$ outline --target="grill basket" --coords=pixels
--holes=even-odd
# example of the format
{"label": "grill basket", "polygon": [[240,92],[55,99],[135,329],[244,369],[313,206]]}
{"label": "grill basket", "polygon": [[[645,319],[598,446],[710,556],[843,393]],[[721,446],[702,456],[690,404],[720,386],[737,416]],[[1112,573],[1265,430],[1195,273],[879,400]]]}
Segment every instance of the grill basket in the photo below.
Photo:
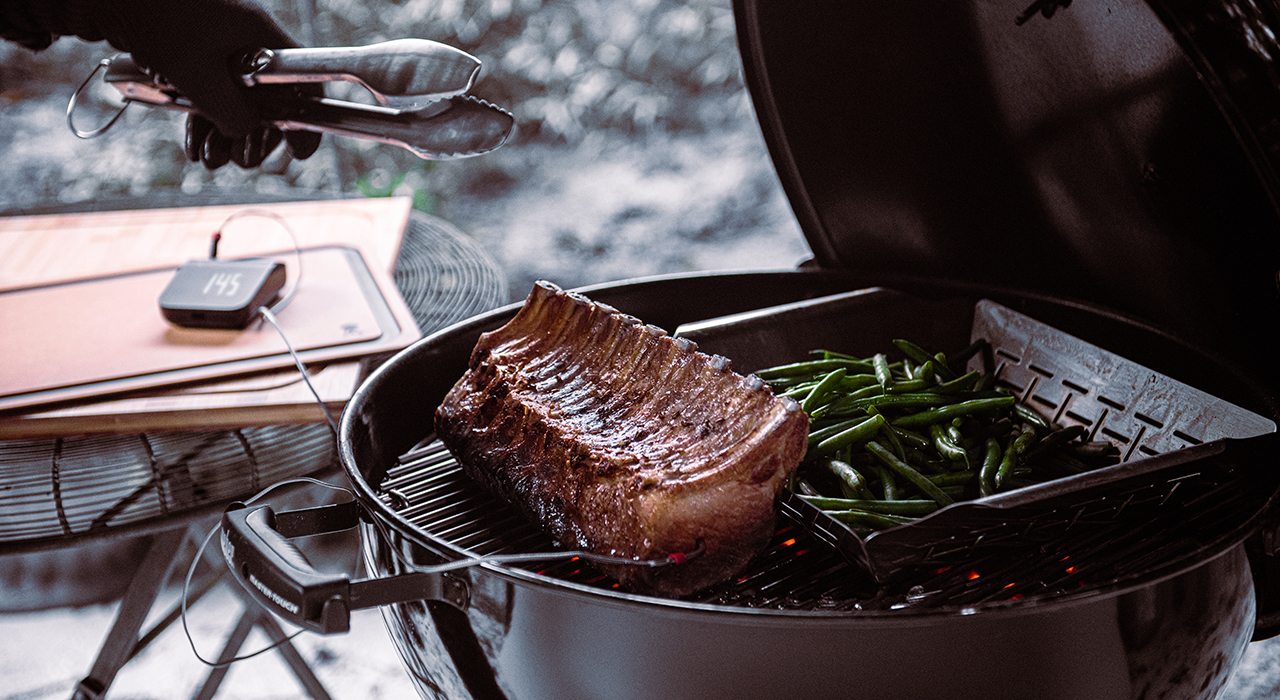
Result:
{"label": "grill basket", "polygon": [[[1116,524],[1171,529],[1189,501],[1211,493],[1226,499],[1221,487],[1232,478],[1224,461],[1229,442],[1272,434],[1277,427],[1272,421],[1060,331],[986,298],[974,304],[969,342],[986,341],[985,351],[971,358],[968,369],[983,371],[1057,426],[1083,425],[1087,439],[1109,441],[1121,451],[1120,464],[945,507],[914,522],[863,536],[788,491],[779,506],[884,584],[919,570],[962,566],[993,550],[1043,543]],[[677,332],[732,358],[751,354],[744,344],[756,343],[765,328],[786,328],[792,342],[840,350],[829,329],[849,328],[866,315],[868,302],[912,306],[916,303],[886,290],[853,292],[690,325]]]}

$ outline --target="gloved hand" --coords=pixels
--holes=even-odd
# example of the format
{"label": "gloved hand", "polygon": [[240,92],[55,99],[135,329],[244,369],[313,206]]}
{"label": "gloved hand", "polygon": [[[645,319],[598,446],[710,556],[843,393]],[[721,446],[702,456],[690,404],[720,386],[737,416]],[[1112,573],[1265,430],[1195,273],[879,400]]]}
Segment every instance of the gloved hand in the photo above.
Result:
{"label": "gloved hand", "polygon": [[[293,158],[304,159],[313,154],[320,144],[320,134],[294,130],[286,134],[262,121],[260,104],[274,93],[291,92],[297,88],[282,86],[245,87],[239,80],[237,67],[244,56],[259,48],[289,48],[298,46],[263,9],[251,0],[98,0],[94,10],[102,36],[116,49],[130,53],[137,64],[158,75],[189,98],[198,113],[188,116],[186,152],[192,162],[203,162],[211,171],[231,161],[244,168],[258,167],[283,139]],[[306,86],[310,94],[322,94],[322,87]]]}
{"label": "gloved hand", "polygon": [[[289,48],[298,46],[254,0],[6,0],[0,4],[0,38],[16,41],[37,51],[45,48],[59,35],[74,35],[91,42],[105,39],[114,49],[131,54],[136,63],[164,79],[189,98],[199,113],[188,118],[186,152],[193,162],[201,161],[212,170],[231,160],[246,168],[257,167],[283,139],[294,158],[305,158],[314,153],[320,142],[320,134],[297,131],[282,135],[279,130],[263,123],[260,106],[266,98],[296,89],[284,86],[245,87],[238,79],[235,66],[245,54],[260,48]],[[302,89],[313,95],[323,94],[322,88],[315,84]]]}

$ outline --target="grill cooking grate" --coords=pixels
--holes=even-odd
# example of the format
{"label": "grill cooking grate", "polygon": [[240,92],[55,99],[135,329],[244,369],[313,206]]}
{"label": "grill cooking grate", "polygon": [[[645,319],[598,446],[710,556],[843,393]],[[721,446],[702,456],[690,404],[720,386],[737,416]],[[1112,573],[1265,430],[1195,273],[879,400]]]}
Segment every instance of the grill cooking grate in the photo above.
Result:
{"label": "grill cooking grate", "polygon": [[[983,555],[959,566],[929,567],[888,585],[877,585],[863,569],[848,562],[838,550],[810,533],[786,507],[780,507],[777,533],[741,576],[683,600],[722,606],[832,612],[975,605],[989,602],[1064,595],[1116,582],[1195,554],[1214,541],[1235,531],[1247,514],[1259,511],[1267,490],[1249,487],[1247,474],[1222,458],[1201,460],[1196,471],[1183,477],[1161,508],[1171,517],[1129,519],[1121,517],[1079,528],[1063,527],[1050,536],[984,550]],[[432,439],[403,456],[379,486],[380,499],[422,532],[479,556],[555,550],[553,541],[512,507],[493,496],[466,475],[441,443]],[[617,583],[584,561],[569,560],[519,565],[536,574],[606,590],[617,588]]]}

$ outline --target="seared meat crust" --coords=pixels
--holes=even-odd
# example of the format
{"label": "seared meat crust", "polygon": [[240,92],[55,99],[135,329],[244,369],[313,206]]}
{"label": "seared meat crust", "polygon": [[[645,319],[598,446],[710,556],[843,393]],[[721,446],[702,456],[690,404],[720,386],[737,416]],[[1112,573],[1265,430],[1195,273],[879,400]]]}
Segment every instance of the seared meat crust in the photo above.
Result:
{"label": "seared meat crust", "polygon": [[808,417],[793,400],[776,397],[761,380],[732,373],[727,359],[698,352],[694,344],[546,282],[538,282],[514,320],[479,339],[468,368],[436,412],[437,434],[472,477],[517,507],[565,546],[623,558],[652,559],[694,550],[701,539],[707,553],[683,565],[654,568],[623,565],[603,567],[628,590],[671,596],[688,594],[737,575],[770,538],[775,528],[774,498],[802,458],[807,445]]}

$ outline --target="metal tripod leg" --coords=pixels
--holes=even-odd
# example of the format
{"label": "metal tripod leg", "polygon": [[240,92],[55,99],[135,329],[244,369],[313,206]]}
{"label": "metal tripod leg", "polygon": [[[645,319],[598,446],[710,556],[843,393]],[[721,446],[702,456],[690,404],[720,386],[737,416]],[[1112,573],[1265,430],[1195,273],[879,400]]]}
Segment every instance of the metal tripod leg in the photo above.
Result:
{"label": "metal tripod leg", "polygon": [[254,626],[259,626],[275,646],[274,651],[280,653],[307,693],[315,700],[331,700],[330,696],[275,619],[255,602],[242,594],[246,607],[240,619],[228,638],[218,660],[219,665],[212,669],[194,700],[212,700],[229,669],[229,664],[236,655]]}
{"label": "metal tripod leg", "polygon": [[114,622],[88,675],[78,683],[72,694],[72,700],[98,700],[105,694],[118,672],[129,659],[139,639],[139,632],[161,589],[168,580],[179,552],[186,540],[188,528],[184,526],[157,534],[133,577],[121,603]]}
{"label": "metal tripod leg", "polygon": [[[199,541],[200,537],[194,525],[175,528],[157,534],[134,575],[122,600],[114,622],[88,675],[78,683],[72,694],[72,700],[101,700],[123,666],[176,619],[176,611],[169,614],[141,639],[139,633],[163,587],[169,580],[180,553],[189,538]],[[277,622],[237,585],[231,584],[246,606],[241,618],[228,638],[219,662],[231,661],[255,625],[261,628],[271,640],[307,693],[315,700],[330,700],[330,696]],[[212,700],[225,676],[228,665],[213,668],[197,695],[197,700]],[[221,576],[217,574],[198,585],[190,602],[202,596]],[[213,556],[207,550],[204,556]],[[214,566],[223,566],[219,560]]]}
{"label": "metal tripod leg", "polygon": [[199,692],[195,695],[195,700],[210,700],[216,693],[229,668],[229,664],[243,644],[256,622],[256,616],[247,611],[240,619],[236,626],[228,637],[223,650],[218,659],[219,666],[212,668]]}
{"label": "metal tripod leg", "polygon": [[315,700],[331,700],[327,692],[285,633],[274,618],[269,613],[263,612],[259,615],[258,624],[272,641],[281,643],[276,650],[284,659],[308,694]]}

